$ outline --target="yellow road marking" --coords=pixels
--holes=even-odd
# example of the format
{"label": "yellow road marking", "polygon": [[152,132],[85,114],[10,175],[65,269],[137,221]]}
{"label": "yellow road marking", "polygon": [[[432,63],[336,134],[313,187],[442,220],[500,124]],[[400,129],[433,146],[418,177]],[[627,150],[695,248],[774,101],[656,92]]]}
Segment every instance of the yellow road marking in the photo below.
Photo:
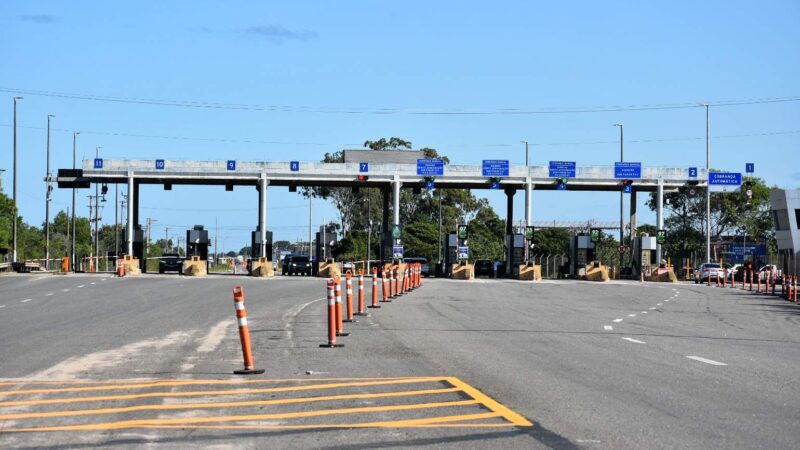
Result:
{"label": "yellow road marking", "polygon": [[358,399],[381,398],[422,395],[432,395],[445,393],[460,392],[458,387],[423,390],[357,394],[348,394],[332,396],[291,398],[283,399],[261,400],[209,403],[140,405],[125,407],[107,408],[84,410],[58,411],[0,415],[0,420],[13,420],[22,419],[94,415],[123,413],[139,411],[217,408],[248,406],[276,405]]}
{"label": "yellow road marking", "polygon": [[519,426],[534,426],[531,422],[522,416],[516,413],[483,393],[477,389],[455,377],[448,377],[447,381],[455,387],[457,387],[474,399],[478,401],[490,410],[500,414],[507,420],[513,424]]}
{"label": "yellow road marking", "polygon": [[110,430],[137,427],[180,424],[196,424],[220,422],[228,422],[262,420],[289,419],[348,414],[425,409],[472,405],[479,404],[478,399],[457,401],[384,406],[365,407],[310,411],[302,412],[248,415],[190,418],[174,418],[120,421],[81,425],[43,427],[23,428],[15,428],[0,430],[0,433],[7,432],[61,431],[98,430]]}
{"label": "yellow road marking", "polygon": [[[390,378],[330,378],[274,379],[232,380],[157,380],[132,384],[106,384],[92,386],[48,389],[33,389],[9,391],[0,391],[0,396],[9,395],[42,394],[68,392],[80,392],[102,390],[117,390],[172,386],[217,385],[264,383],[295,382],[346,381],[405,380],[422,379],[418,377],[392,377]],[[0,386],[11,385],[50,384],[93,383],[96,382],[72,381],[35,381],[10,384],[0,383]],[[425,377],[440,380],[445,377]]]}
{"label": "yellow road marking", "polygon": [[161,397],[179,397],[225,395],[233,395],[299,391],[329,389],[345,387],[354,387],[384,385],[420,383],[446,380],[445,376],[426,378],[394,379],[377,381],[333,383],[326,383],[313,385],[250,389],[242,389],[207,391],[186,391],[182,392],[164,391],[135,394],[129,394],[108,396],[76,397],[57,399],[27,400],[0,402],[0,407],[36,405],[70,403],[74,403],[95,401],[126,400]]}

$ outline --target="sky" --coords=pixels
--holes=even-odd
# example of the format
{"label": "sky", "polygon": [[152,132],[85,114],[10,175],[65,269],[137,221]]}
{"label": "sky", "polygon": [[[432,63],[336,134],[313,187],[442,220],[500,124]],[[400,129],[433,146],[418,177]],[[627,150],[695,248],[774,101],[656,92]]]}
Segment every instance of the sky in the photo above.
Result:
{"label": "sky", "polygon": [[[800,188],[800,1],[548,2],[353,1],[272,2],[153,1],[117,2],[4,0],[0,4],[0,164],[4,193],[11,194],[13,96],[24,96],[18,103],[18,201],[25,221],[40,225],[44,219],[47,114],[52,114],[52,169],[71,167],[73,131],[78,131],[77,159],[93,158],[99,146],[102,158],[320,161],[325,153],[362,146],[364,141],[395,136],[411,141],[415,148],[432,147],[458,164],[480,164],[481,159],[508,159],[514,164],[524,164],[524,139],[530,142],[530,164],[546,165],[551,160],[577,161],[578,165],[612,165],[619,155],[617,122],[625,125],[625,160],[666,167],[705,166],[705,112],[700,103],[710,102],[711,168],[742,172],[746,162],[755,162],[757,174],[773,186]],[[181,237],[195,223],[216,231],[222,251],[241,249],[257,224],[256,189],[176,186],[170,191],[142,186],[140,217],[153,219],[153,236]],[[616,193],[534,192],[533,220],[619,220],[619,197]],[[308,237],[308,202],[283,187],[269,190],[268,225],[276,240]],[[335,208],[320,199],[312,203],[314,226],[339,217]],[[505,198],[500,191],[473,191],[489,200],[501,217],[505,217]],[[65,210],[72,203],[70,190],[55,190],[51,210]],[[656,221],[639,195],[640,224]],[[88,191],[80,191],[78,213],[88,216]],[[523,218],[524,194],[515,196],[515,219]],[[104,208],[102,224],[114,222],[113,200]],[[679,105],[669,109],[640,109],[632,105]]]}

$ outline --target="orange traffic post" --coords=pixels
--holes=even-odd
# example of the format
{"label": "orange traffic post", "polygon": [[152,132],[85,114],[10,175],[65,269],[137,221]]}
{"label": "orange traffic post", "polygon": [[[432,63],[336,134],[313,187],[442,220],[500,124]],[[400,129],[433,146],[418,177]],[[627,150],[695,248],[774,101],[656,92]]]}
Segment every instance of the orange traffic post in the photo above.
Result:
{"label": "orange traffic post", "polygon": [[378,284],[377,267],[372,267],[372,286],[371,297],[372,301],[369,307],[372,308],[381,308],[378,304]]}
{"label": "orange traffic post", "polygon": [[347,319],[343,322],[355,322],[354,315],[353,291],[352,286],[352,274],[349,270],[346,273],[346,297],[347,315]]}
{"label": "orange traffic post", "polygon": [[742,289],[745,290],[746,288],[746,283],[745,285],[746,279],[746,270],[743,270],[742,273]]}
{"label": "orange traffic post", "polygon": [[723,270],[722,285],[720,285],[724,288],[726,287],[727,269],[728,268],[723,268]]}
{"label": "orange traffic post", "polygon": [[711,287],[711,274],[709,270],[708,275],[708,282],[707,286]]}
{"label": "orange traffic post", "polygon": [[366,315],[365,299],[364,294],[364,280],[363,269],[358,277],[358,309],[356,314],[362,316]]}
{"label": "orange traffic post", "polygon": [[770,289],[770,274],[768,270],[766,273],[765,271],[765,292],[768,296],[769,295]]}
{"label": "orange traffic post", "polygon": [[390,302],[389,298],[391,294],[390,290],[391,283],[387,278],[387,274],[386,270],[383,270],[381,279],[382,281],[382,302]]}
{"label": "orange traffic post", "polygon": [[[793,298],[794,303],[798,304],[798,284],[799,283],[795,282]],[[795,281],[797,278],[797,276],[795,276]]]}
{"label": "orange traffic post", "polygon": [[328,342],[325,344],[320,344],[320,347],[327,347],[331,348],[344,346],[344,344],[336,344],[337,328],[335,292],[335,283],[333,279],[327,279],[328,323]]}
{"label": "orange traffic post", "polygon": [[773,275],[771,274],[771,280],[772,291],[772,295],[775,295],[776,293],[777,274]]}
{"label": "orange traffic post", "polygon": [[761,292],[761,283],[760,272],[757,277],[757,288],[756,292],[759,293]]}
{"label": "orange traffic post", "polygon": [[341,295],[341,278],[337,276],[334,277],[335,287],[335,301],[336,309],[335,307],[336,319],[336,332],[337,336],[347,336],[350,334],[344,331],[343,324],[343,309]]}
{"label": "orange traffic post", "polygon": [[262,374],[266,371],[263,369],[255,369],[252,351],[246,312],[244,304],[244,290],[239,286],[233,287],[233,294],[234,302],[239,329],[239,334],[242,348],[244,363],[244,369],[240,370],[236,370],[232,373],[240,375]]}

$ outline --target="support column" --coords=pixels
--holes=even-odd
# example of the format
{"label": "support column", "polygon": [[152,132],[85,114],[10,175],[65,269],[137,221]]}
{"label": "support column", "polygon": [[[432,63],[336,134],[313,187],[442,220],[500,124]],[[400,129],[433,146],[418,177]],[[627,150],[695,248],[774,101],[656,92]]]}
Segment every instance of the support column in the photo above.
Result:
{"label": "support column", "polygon": [[386,258],[386,248],[385,244],[389,229],[389,206],[390,202],[389,197],[389,186],[381,187],[382,199],[382,217],[380,231],[380,241],[379,250],[380,256],[379,271],[383,272],[384,262]]}
{"label": "support column", "polygon": [[400,225],[400,191],[402,184],[399,179],[399,175],[395,175],[393,183],[393,225]]}
{"label": "support column", "polygon": [[[657,188],[657,230],[661,230],[664,226],[663,215],[663,180],[659,178]],[[659,265],[662,259],[662,245],[657,243],[656,258]]]}
{"label": "support column", "polygon": [[[134,180],[133,185],[133,196],[131,200],[129,197],[129,204],[133,204],[133,212],[131,216],[133,219],[133,224],[134,228],[140,227],[139,206],[139,200],[140,182]],[[129,193],[130,196],[130,190]]]}
{"label": "support column", "polygon": [[637,192],[633,185],[630,195],[630,217],[629,221],[630,231],[629,235],[630,237],[630,246],[629,250],[631,253],[631,266],[635,272],[632,273],[638,273],[640,269],[640,264],[638,256],[634,251],[635,245],[634,245],[637,235],[636,229],[637,227]]}
{"label": "support column", "polygon": [[260,189],[259,190],[259,224],[260,244],[259,255],[262,257],[266,257],[266,247],[267,225],[267,192],[268,180],[266,176],[266,173],[262,172],[259,182]]}
{"label": "support column", "polygon": [[[525,201],[525,215],[526,227],[531,226],[532,224],[532,196],[533,184],[529,175],[526,180]],[[524,253],[526,262],[530,261],[530,255],[529,255],[531,243],[526,241],[526,245]]]}
{"label": "support column", "polygon": [[133,254],[134,226],[135,221],[134,218],[134,210],[139,208],[134,208],[134,200],[138,201],[138,193],[135,187],[133,172],[128,172],[128,200],[127,205],[128,209],[127,216],[126,234],[127,246],[127,255],[132,256]]}
{"label": "support column", "polygon": [[513,253],[513,198],[517,190],[508,187],[505,191],[507,198],[507,211],[505,239],[507,244],[506,265],[506,277],[510,279],[513,275],[512,267]]}

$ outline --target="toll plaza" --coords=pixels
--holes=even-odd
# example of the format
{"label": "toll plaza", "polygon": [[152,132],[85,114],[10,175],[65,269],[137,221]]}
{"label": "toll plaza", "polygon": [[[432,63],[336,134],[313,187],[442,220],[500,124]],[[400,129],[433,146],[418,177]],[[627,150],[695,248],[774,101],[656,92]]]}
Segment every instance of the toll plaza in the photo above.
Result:
{"label": "toll plaza", "polygon": [[[345,151],[345,163],[240,161],[142,160],[86,160],[81,169],[60,169],[56,178],[59,188],[88,188],[92,183],[127,184],[129,195],[125,241],[127,252],[143,264],[143,237],[139,213],[140,198],[139,189],[142,184],[161,185],[168,191],[175,185],[197,185],[220,186],[231,192],[234,188],[254,188],[258,193],[257,218],[251,238],[255,255],[271,258],[271,234],[268,229],[267,206],[269,188],[327,187],[376,188],[382,192],[382,208],[380,262],[404,254],[398,231],[403,229],[400,220],[400,189],[411,189],[419,193],[423,189],[501,189],[506,194],[505,239],[506,257],[502,273],[511,278],[518,273],[520,264],[529,259],[526,235],[514,230],[514,197],[520,189],[526,196],[524,216],[526,224],[534,223],[531,211],[534,192],[543,190],[616,192],[631,195],[629,215],[630,230],[635,230],[637,222],[636,197],[639,192],[656,192],[657,228],[663,229],[663,194],[685,186],[707,186],[709,177],[705,170],[691,167],[679,168],[644,167],[638,162],[615,163],[611,166],[579,166],[574,162],[554,161],[547,165],[515,165],[506,160],[484,160],[481,165],[444,164],[442,160],[425,158],[421,151]],[[635,243],[634,274],[645,262],[661,261],[661,245],[647,240]],[[469,247],[450,235],[447,239],[447,261],[456,261],[467,252]],[[590,259],[592,248],[579,236],[573,244],[575,259]],[[198,256],[207,255],[208,242],[200,240],[190,249]],[[187,248],[194,231],[202,235],[202,230],[188,230]],[[325,255],[325,245],[318,245],[318,256]]]}

